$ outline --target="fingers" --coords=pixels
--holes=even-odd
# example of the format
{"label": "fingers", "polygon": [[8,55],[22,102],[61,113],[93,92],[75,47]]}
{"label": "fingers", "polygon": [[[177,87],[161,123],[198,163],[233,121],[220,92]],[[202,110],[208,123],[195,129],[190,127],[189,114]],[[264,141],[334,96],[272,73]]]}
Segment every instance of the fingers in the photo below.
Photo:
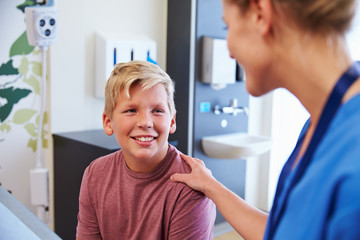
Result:
{"label": "fingers", "polygon": [[187,175],[189,174],[182,174],[176,173],[174,174],[170,177],[170,179],[171,181],[176,182],[180,182],[185,183],[187,178]]}
{"label": "fingers", "polygon": [[190,157],[184,154],[181,154],[181,158],[189,165],[191,169],[191,173],[185,174],[181,173],[177,173],[173,174],[170,178],[171,181],[184,183],[195,190],[202,191],[207,188],[206,187],[207,183],[212,179],[211,170],[207,169],[204,163],[204,162],[199,159]]}
{"label": "fingers", "polygon": [[191,166],[194,161],[194,159],[193,158],[182,153],[180,153],[181,158],[189,165]]}
{"label": "fingers", "polygon": [[189,156],[182,153],[180,155],[182,159],[184,159],[185,162],[189,165],[190,165],[191,168],[193,168],[193,165],[197,163],[199,163],[203,166],[205,166],[205,164],[202,160],[195,158],[193,158]]}
{"label": "fingers", "polygon": [[[190,166],[191,170],[202,168],[203,165],[204,167],[205,166],[203,162],[199,159],[195,158],[193,158],[182,153],[181,154],[181,158]],[[174,173],[170,178],[171,181],[181,182],[187,184],[189,184],[190,181],[192,176],[191,177],[191,172],[190,174],[186,174]],[[201,166],[201,167],[199,167],[199,163]]]}

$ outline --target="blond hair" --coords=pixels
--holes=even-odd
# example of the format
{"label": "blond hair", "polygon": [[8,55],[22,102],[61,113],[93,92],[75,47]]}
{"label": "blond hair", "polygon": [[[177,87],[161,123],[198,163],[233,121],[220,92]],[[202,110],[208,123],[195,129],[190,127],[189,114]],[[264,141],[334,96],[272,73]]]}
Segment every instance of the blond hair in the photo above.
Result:
{"label": "blond hair", "polygon": [[144,89],[148,89],[158,84],[163,84],[167,93],[168,105],[170,111],[171,117],[176,113],[174,99],[174,83],[166,72],[165,72],[158,66],[152,63],[145,61],[137,60],[125,63],[120,63],[116,64],[106,84],[105,89],[105,105],[104,112],[111,120],[113,111],[116,105],[116,102],[121,91],[125,92],[127,98],[130,98],[130,88],[133,86],[140,85]]}
{"label": "blond hair", "polygon": [[[289,20],[290,20],[303,30],[313,33],[327,35],[344,35],[349,29],[356,10],[356,0],[283,0],[271,0],[274,9],[281,13]],[[242,12],[246,12],[250,5],[250,0],[227,0],[238,5]]]}

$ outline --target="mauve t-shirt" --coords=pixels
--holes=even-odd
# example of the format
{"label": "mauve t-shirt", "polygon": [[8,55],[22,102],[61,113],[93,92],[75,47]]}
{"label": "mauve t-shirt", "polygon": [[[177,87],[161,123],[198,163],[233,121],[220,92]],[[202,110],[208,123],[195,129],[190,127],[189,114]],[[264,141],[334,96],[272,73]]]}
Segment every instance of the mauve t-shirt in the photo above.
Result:
{"label": "mauve t-shirt", "polygon": [[160,240],[213,239],[213,230],[216,213],[215,204],[200,192],[193,190],[184,184],[170,181],[170,176],[174,173],[188,173],[192,170],[181,158],[178,150],[170,144],[168,153],[158,167],[150,173],[135,173],[127,167],[121,150],[95,160],[85,170],[80,191],[77,233],[76,238],[82,240],[102,239],[146,240]]}

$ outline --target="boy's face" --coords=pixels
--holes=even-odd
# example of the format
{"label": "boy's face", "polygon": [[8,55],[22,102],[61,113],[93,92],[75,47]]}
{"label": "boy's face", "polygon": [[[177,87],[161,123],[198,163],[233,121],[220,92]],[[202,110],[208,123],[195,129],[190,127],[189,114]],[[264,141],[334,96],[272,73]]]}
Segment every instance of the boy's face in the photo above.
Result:
{"label": "boy's face", "polygon": [[174,133],[176,129],[175,116],[171,116],[166,93],[165,88],[162,84],[158,84],[151,88],[144,90],[139,84],[130,88],[130,99],[128,99],[123,91],[119,95],[111,120],[103,113],[103,124],[105,132],[108,136],[114,134],[122,150],[128,167],[135,172],[148,172],[152,170],[162,161],[166,154],[168,149],[168,137],[169,133]]}

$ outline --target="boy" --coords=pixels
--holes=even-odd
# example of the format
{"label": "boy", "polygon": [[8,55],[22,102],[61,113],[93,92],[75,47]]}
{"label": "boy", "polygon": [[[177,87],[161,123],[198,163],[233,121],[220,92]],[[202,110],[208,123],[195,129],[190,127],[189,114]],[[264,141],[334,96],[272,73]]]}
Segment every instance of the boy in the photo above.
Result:
{"label": "boy", "polygon": [[121,63],[116,65],[105,87],[105,109],[103,115],[103,125],[106,135],[114,134],[120,146],[121,150],[93,161],[85,171],[80,192],[77,234],[77,239],[124,239],[145,240],[169,239],[173,240],[198,239],[212,239],[214,222],[216,213],[214,203],[199,192],[192,190],[184,184],[175,183],[170,181],[170,176],[177,172],[190,173],[190,168],[185,162],[181,160],[180,153],[175,147],[168,144],[168,135],[176,131],[174,97],[174,85],[169,76],[156,65],[143,61],[134,61],[127,63]]}

